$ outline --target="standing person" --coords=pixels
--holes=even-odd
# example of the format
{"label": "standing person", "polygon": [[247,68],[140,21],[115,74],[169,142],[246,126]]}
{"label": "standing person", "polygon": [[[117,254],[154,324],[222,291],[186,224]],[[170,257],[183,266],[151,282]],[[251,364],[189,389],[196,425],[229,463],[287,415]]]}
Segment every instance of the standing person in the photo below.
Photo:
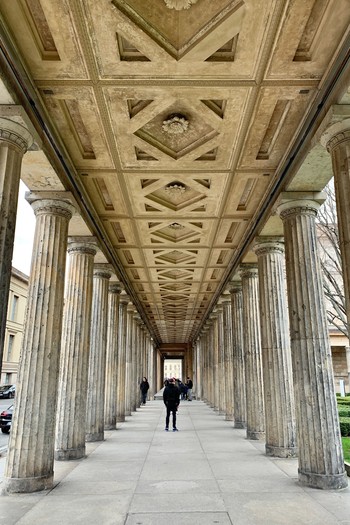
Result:
{"label": "standing person", "polygon": [[193,384],[192,380],[188,377],[187,378],[186,384],[187,388],[187,399],[188,401],[192,401],[192,392]]}
{"label": "standing person", "polygon": [[149,385],[148,381],[146,377],[143,377],[143,379],[141,383],[140,384],[140,388],[141,392],[142,400],[141,404],[145,405],[146,403],[147,393],[149,389]]}
{"label": "standing person", "polygon": [[173,431],[178,431],[176,424],[176,414],[178,407],[180,403],[180,390],[175,384],[174,378],[170,378],[168,384],[165,388],[163,392],[163,400],[167,410],[166,415],[166,422],[165,431],[169,431],[169,426],[170,414],[172,411],[173,427]]}

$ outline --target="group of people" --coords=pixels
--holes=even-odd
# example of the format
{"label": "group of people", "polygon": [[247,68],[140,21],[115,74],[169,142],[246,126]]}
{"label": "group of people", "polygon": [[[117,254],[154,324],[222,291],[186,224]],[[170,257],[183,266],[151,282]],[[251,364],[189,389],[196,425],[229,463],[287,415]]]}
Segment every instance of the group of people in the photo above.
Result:
{"label": "group of people", "polygon": [[[192,402],[192,394],[193,382],[188,376],[185,385],[180,379],[170,378],[165,380],[164,383],[163,400],[166,407],[166,416],[165,431],[169,431],[170,414],[172,414],[172,418],[173,432],[178,431],[176,424],[176,415],[180,401],[180,396],[184,399]],[[149,384],[147,378],[144,376],[140,384],[141,398],[142,399],[141,404],[145,405],[149,388]]]}

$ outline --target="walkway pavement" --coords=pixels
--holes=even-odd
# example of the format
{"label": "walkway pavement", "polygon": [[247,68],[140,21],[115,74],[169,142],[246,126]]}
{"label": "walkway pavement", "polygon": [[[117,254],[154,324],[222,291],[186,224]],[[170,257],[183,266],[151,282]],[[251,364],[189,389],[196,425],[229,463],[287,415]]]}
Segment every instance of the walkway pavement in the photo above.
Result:
{"label": "walkway pavement", "polygon": [[[151,401],[135,413],[116,431],[106,433],[104,442],[88,444],[88,456],[85,460],[55,463],[55,487],[50,491],[35,494],[0,496],[0,525],[160,525],[166,523],[170,525],[330,525],[337,524],[350,525],[350,488],[340,492],[328,492],[299,487],[297,480],[297,460],[269,459],[264,454],[264,444],[245,440],[245,430],[237,430],[201,401],[182,402],[178,415],[178,432],[164,432],[164,404],[160,401]],[[2,457],[0,469],[6,461]]]}

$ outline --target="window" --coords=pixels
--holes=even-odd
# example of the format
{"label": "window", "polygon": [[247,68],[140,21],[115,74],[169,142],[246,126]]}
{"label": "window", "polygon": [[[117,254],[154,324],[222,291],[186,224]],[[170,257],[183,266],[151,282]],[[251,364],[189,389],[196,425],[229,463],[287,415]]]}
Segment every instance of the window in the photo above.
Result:
{"label": "window", "polygon": [[9,337],[8,341],[7,354],[7,361],[11,361],[11,359],[13,347],[15,336],[16,335],[10,334]]}
{"label": "window", "polygon": [[15,295],[13,295],[12,302],[10,318],[11,321],[15,321],[16,319],[17,312],[17,308],[19,297]]}

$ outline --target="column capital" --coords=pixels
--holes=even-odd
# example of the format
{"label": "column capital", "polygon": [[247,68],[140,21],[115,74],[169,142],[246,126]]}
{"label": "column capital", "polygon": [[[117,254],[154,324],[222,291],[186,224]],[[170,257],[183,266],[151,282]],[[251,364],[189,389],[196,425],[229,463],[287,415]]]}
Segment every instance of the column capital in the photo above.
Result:
{"label": "column capital", "polygon": [[284,238],[279,236],[273,237],[275,236],[260,236],[255,238],[253,247],[253,251],[255,252],[258,257],[270,253],[275,253],[284,254]]}
{"label": "column capital", "polygon": [[68,237],[68,245],[67,249],[68,253],[76,252],[93,255],[97,255],[96,254],[98,247],[97,241],[96,237],[88,236],[74,236]]}
{"label": "column capital", "polygon": [[326,199],[326,194],[323,192],[283,192],[280,196],[276,211],[283,221],[289,217],[297,215],[301,215],[316,216],[320,206]]}
{"label": "column capital", "polygon": [[228,283],[228,289],[231,295],[234,294],[241,293],[242,291],[242,284],[241,280],[233,280]]}
{"label": "column capital", "polygon": [[127,294],[123,294],[123,292],[120,296],[120,303],[124,305],[127,305],[130,301],[130,296]]}
{"label": "column capital", "polygon": [[25,127],[14,121],[6,118],[0,117],[0,141],[5,141],[15,145],[21,149],[23,153],[34,143],[33,138],[29,132]]}
{"label": "column capital", "polygon": [[44,213],[63,214],[68,215],[70,219],[79,208],[75,200],[70,192],[26,192],[25,197],[27,201],[33,209],[35,214],[36,215]]}
{"label": "column capital", "polygon": [[99,277],[107,279],[110,279],[113,273],[113,270],[112,265],[108,264],[94,264],[93,271],[94,278],[95,277]]}
{"label": "column capital", "polygon": [[336,148],[343,143],[350,141],[350,117],[341,120],[330,125],[323,133],[320,139],[321,144],[330,152]]}
{"label": "column capital", "polygon": [[121,283],[117,282],[111,282],[109,286],[109,291],[110,293],[120,295],[123,289]]}
{"label": "column capital", "polygon": [[240,274],[242,278],[247,278],[258,277],[258,268],[257,264],[253,263],[242,263],[239,268]]}

